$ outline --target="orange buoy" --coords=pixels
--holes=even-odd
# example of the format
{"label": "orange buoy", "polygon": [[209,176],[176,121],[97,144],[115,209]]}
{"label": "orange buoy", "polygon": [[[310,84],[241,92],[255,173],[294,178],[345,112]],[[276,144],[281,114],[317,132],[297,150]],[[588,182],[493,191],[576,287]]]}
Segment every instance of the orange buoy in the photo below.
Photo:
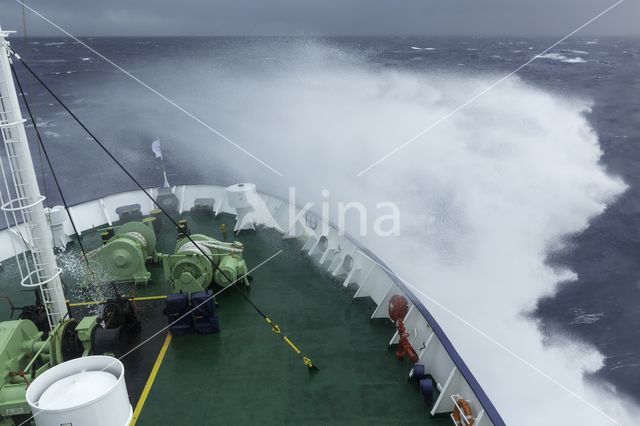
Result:
{"label": "orange buoy", "polygon": [[[472,410],[468,402],[464,398],[459,398],[456,402],[453,413],[453,418],[456,425],[469,426],[473,426],[474,420]],[[462,421],[462,417],[461,408],[464,413],[465,420],[464,424]]]}

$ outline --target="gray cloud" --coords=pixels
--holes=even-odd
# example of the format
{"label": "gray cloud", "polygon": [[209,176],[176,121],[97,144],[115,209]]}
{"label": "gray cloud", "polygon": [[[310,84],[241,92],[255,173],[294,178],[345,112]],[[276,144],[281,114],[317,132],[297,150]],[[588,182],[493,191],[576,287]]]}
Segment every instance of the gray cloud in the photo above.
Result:
{"label": "gray cloud", "polygon": [[[75,35],[134,35],[138,36],[187,35],[462,35],[562,35],[570,32],[612,4],[612,0],[413,0],[187,0],[128,0],[93,1],[81,0],[28,0],[28,4]],[[584,30],[580,34],[599,35],[640,35],[640,1],[627,0]],[[0,23],[4,28],[22,30],[21,6],[13,0],[0,0]],[[28,31],[33,35],[61,35],[58,31],[27,10]]]}

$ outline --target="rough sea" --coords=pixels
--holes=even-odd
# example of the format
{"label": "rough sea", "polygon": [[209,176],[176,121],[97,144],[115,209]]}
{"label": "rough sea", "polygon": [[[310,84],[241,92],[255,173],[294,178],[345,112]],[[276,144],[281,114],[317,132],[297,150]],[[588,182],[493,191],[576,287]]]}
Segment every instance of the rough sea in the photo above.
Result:
{"label": "rough sea", "polygon": [[[250,180],[272,193],[285,194],[289,185],[296,185],[282,158],[297,161],[295,155],[313,156],[313,149],[274,153],[269,141],[287,139],[290,127],[296,138],[303,133],[340,136],[348,126],[351,139],[339,142],[345,151],[361,138],[390,150],[414,134],[420,125],[392,140],[372,140],[376,136],[352,127],[389,123],[415,115],[415,122],[427,128],[434,117],[419,119],[425,101],[437,108],[452,93],[468,91],[468,96],[507,75],[555,42],[552,38],[369,38],[83,38],[96,50],[233,140],[272,162],[288,178],[279,185],[269,171],[81,45],[69,39],[30,39],[27,47],[17,38],[12,43],[24,59],[147,187],[162,184],[159,166],[149,147],[156,137],[161,139],[169,180],[173,183],[233,183],[240,179]],[[578,37],[567,40],[540,57],[479,99],[470,118],[459,122],[469,145],[493,132],[505,138],[499,155],[508,155],[510,137],[535,143],[537,137],[551,138],[548,126],[568,126],[564,115],[536,121],[535,115],[555,114],[548,109],[520,114],[517,123],[495,122],[494,109],[509,117],[509,110],[531,105],[539,94],[549,95],[555,105],[581,103],[574,117],[586,119],[587,125],[574,131],[577,137],[596,138],[603,155],[591,165],[627,186],[601,198],[606,207],[580,218],[586,225],[544,242],[543,263],[553,270],[571,270],[577,275],[538,292],[522,309],[522,317],[536,325],[545,343],[554,346],[558,336],[587,345],[602,355],[601,365],[584,373],[588,381],[640,401],[640,155],[640,39]],[[20,65],[16,65],[67,196],[74,203],[134,188],[133,184],[105,157]],[[463,197],[453,184],[421,185],[419,191],[445,191],[435,199],[455,212],[456,197]],[[561,150],[544,158],[523,156],[522,174],[547,158],[562,161],[569,151]],[[324,168],[331,172],[331,156],[322,156],[325,165],[317,163],[306,178],[322,178]],[[52,204],[60,203],[49,172],[45,170],[46,195]],[[469,253],[457,249],[457,232],[452,243],[441,244],[442,251],[453,251],[457,260]],[[316,119],[298,116],[297,108],[310,111]],[[550,174],[547,188],[564,184]],[[349,78],[349,88],[340,93],[341,77]],[[353,167],[355,172],[375,160],[375,156]],[[548,142],[550,149],[566,142],[560,138]],[[562,207],[566,200],[550,198],[547,202]],[[464,219],[457,218],[452,225],[467,229]],[[426,164],[431,160],[428,154],[414,151]],[[303,140],[286,141],[293,146],[305,145]],[[570,155],[567,160],[567,173],[573,173]],[[513,192],[526,195],[529,185]],[[574,191],[591,191],[590,184]],[[518,214],[528,215],[525,205]],[[34,161],[39,161],[34,144]],[[538,179],[545,180],[544,168]]]}

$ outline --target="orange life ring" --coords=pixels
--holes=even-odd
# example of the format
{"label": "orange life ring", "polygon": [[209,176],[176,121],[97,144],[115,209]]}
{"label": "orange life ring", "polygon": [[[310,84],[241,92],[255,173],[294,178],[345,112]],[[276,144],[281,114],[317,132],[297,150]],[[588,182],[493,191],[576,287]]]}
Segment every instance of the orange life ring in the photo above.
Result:
{"label": "orange life ring", "polygon": [[[459,398],[456,405],[454,407],[453,418],[457,426],[458,425],[469,426],[473,426],[474,422],[473,413],[471,408],[468,402],[464,398]],[[464,415],[468,422],[469,423],[462,423],[462,414],[460,411],[460,407],[464,411]]]}

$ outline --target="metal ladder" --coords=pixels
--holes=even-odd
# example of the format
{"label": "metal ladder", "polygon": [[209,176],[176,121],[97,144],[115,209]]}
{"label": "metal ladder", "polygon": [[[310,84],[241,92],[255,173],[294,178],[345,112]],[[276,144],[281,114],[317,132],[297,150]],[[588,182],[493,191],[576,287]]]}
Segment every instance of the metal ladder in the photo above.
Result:
{"label": "metal ladder", "polygon": [[0,157],[0,170],[3,180],[0,190],[0,208],[4,213],[6,223],[11,232],[11,240],[21,278],[21,286],[28,288],[38,288],[51,330],[67,313],[60,278],[61,270],[57,267],[44,211],[43,201],[46,198],[40,195],[30,154],[19,106],[9,67],[9,58],[1,56],[7,54],[5,40],[0,40],[0,58],[2,69],[0,76],[0,129],[6,154],[5,158]]}

